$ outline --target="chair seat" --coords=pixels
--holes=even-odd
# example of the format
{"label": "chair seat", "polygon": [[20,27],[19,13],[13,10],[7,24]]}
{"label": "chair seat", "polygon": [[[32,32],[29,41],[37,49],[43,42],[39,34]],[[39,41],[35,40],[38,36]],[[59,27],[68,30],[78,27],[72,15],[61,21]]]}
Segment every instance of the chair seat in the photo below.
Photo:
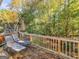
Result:
{"label": "chair seat", "polygon": [[15,41],[18,43],[24,46],[27,46],[31,44],[30,41],[26,40],[27,41],[20,40],[19,41]]}
{"label": "chair seat", "polygon": [[27,48],[17,43],[15,43],[12,45],[12,49],[18,52],[19,52],[24,49]]}
{"label": "chair seat", "polygon": [[15,42],[13,43],[9,43],[8,42],[7,47],[12,49],[14,51],[19,52],[24,49],[27,48]]}
{"label": "chair seat", "polygon": [[18,36],[16,35],[18,34],[12,34],[14,41],[24,46],[26,46],[30,45],[30,41],[26,39],[22,40],[20,40]]}

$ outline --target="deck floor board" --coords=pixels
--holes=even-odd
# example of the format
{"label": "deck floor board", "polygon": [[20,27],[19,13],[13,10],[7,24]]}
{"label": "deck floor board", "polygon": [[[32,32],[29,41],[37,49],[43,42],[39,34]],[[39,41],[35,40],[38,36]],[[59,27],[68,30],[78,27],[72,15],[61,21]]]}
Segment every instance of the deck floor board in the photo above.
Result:
{"label": "deck floor board", "polygon": [[28,48],[20,53],[17,53],[11,56],[10,59],[56,59],[53,57],[55,56],[51,54],[44,51],[44,50],[34,47],[28,47]]}

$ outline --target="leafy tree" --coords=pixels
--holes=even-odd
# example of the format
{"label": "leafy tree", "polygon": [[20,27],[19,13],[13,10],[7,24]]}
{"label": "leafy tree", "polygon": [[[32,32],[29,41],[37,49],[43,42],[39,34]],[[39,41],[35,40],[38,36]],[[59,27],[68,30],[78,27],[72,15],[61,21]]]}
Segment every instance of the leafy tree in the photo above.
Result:
{"label": "leafy tree", "polygon": [[[78,35],[79,35],[79,19],[78,21],[79,17],[78,18],[79,14],[79,0],[31,0],[33,1],[25,0],[20,0],[22,2],[21,10],[19,14],[21,16],[18,18],[24,21],[26,25],[26,29],[29,33],[33,33],[47,35],[63,36]],[[18,3],[16,3],[15,2],[14,8],[18,6],[20,7],[20,4],[19,6],[18,2],[19,0],[16,1],[17,0],[12,0]]]}

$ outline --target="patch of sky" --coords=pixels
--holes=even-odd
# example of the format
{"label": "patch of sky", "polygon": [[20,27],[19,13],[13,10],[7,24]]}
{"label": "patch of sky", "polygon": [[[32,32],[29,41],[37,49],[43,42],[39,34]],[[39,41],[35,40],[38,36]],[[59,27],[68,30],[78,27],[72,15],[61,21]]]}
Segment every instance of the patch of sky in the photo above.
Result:
{"label": "patch of sky", "polygon": [[0,9],[7,9],[8,8],[8,4],[12,1],[10,0],[3,0],[2,5],[1,3]]}

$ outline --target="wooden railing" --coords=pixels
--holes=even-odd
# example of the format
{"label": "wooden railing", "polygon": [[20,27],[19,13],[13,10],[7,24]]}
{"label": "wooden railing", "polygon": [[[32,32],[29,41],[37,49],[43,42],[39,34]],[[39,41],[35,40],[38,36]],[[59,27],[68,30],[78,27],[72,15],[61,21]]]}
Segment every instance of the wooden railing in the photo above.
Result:
{"label": "wooden railing", "polygon": [[55,37],[45,36],[32,34],[28,34],[29,37],[32,43],[33,44],[37,45],[46,49],[54,52],[58,54],[59,55],[63,55],[61,56],[67,57],[71,59],[79,59],[79,41],[73,40],[71,40],[68,38]]}

